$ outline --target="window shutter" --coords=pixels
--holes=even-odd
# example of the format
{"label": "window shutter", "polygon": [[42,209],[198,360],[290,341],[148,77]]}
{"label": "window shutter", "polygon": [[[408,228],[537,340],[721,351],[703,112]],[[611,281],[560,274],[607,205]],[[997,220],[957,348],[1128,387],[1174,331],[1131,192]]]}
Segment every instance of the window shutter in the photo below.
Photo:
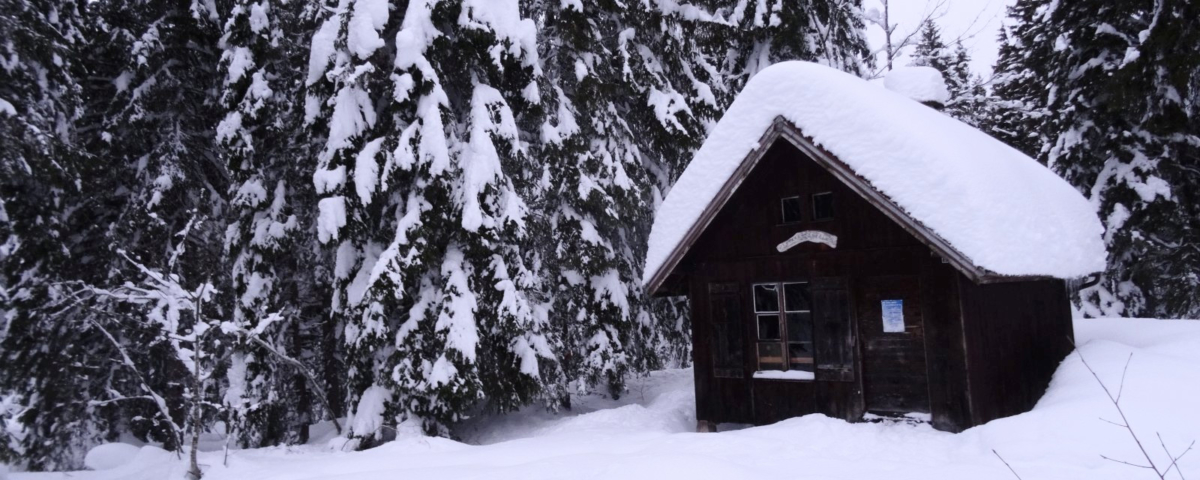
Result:
{"label": "window shutter", "polygon": [[854,381],[855,344],[848,290],[843,279],[819,279],[813,282],[812,296],[813,302],[815,357],[816,368],[815,376],[817,381]]}

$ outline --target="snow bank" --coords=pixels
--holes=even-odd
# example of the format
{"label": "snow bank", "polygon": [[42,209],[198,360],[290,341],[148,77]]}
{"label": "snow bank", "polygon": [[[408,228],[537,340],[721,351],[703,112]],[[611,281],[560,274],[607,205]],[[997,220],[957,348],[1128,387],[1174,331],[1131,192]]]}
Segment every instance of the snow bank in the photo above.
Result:
{"label": "snow bank", "polygon": [[756,142],[780,115],[838,158],[875,188],[978,266],[1001,275],[1039,275],[1067,278],[1084,276],[1104,269],[1106,255],[1101,236],[1104,230],[1091,205],[1073,187],[1034,160],[971,127],[909,99],[832,68],[804,62],[784,62],[769,67],[752,78],[716,126],[657,211],[648,246],[643,282],[651,280],[743,159],[757,147]]}
{"label": "snow bank", "polygon": [[905,96],[918,102],[935,102],[944,105],[949,100],[950,95],[943,76],[940,71],[932,67],[924,66],[916,66],[912,67],[898,67],[889,72],[884,79],[884,85],[887,89]]}
{"label": "snow bank", "polygon": [[[533,406],[505,416],[481,416],[460,426],[456,434],[474,445],[444,439],[407,436],[363,452],[326,451],[328,425],[315,429],[311,445],[231,451],[227,463],[222,452],[200,452],[206,480],[264,479],[277,480],[333,480],[370,478],[537,479],[610,478],[660,480],[664,478],[712,479],[749,478],[1011,480],[1014,476],[992,451],[996,451],[1024,479],[1124,480],[1155,477],[1150,472],[1104,459],[1100,456],[1138,463],[1145,461],[1126,430],[1102,421],[1121,419],[1076,352],[1060,365],[1046,394],[1031,412],[994,421],[959,434],[935,431],[927,425],[910,422],[851,423],[815,414],[769,425],[719,433],[693,433],[695,404],[691,370],[669,370],[634,379],[619,400],[599,395],[572,396],[573,409],[555,414]],[[1200,322],[1128,319],[1082,319],[1074,324],[1080,352],[1103,381],[1115,390],[1126,375],[1120,404],[1157,465],[1168,465],[1158,439],[1177,455],[1200,436],[1200,413],[1194,408],[1200,395]],[[14,480],[183,480],[188,459],[148,446],[129,464],[107,471],[12,474]],[[1193,451],[1179,462],[1182,478],[1200,478],[1200,456]]]}
{"label": "snow bank", "polygon": [[84,461],[84,465],[88,468],[94,470],[109,470],[128,463],[139,453],[140,447],[128,444],[120,443],[106,443],[94,447],[87,452]]}

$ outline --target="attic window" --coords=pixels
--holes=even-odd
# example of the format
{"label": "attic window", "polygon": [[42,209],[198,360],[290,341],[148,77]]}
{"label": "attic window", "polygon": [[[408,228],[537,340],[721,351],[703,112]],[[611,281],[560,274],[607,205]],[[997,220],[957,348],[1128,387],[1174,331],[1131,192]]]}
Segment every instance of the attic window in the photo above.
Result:
{"label": "attic window", "polygon": [[834,218],[834,200],[832,192],[825,192],[812,195],[813,221],[830,220]]}
{"label": "attic window", "polygon": [[781,199],[782,211],[782,223],[786,224],[802,222],[802,210],[801,199],[798,195],[794,197],[789,197]]}

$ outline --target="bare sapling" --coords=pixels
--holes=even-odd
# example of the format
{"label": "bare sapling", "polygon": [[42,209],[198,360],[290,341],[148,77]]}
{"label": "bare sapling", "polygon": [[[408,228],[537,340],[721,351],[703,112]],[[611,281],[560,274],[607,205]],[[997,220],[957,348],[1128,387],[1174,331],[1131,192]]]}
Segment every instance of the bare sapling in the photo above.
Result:
{"label": "bare sapling", "polygon": [[1166,445],[1160,433],[1155,432],[1160,444],[1170,462],[1164,467],[1154,461],[1148,452],[1144,444],[1132,427],[1120,402],[1122,397],[1126,375],[1133,356],[1132,351],[1125,364],[1120,383],[1115,394],[1100,378],[1077,347],[1076,352],[1083,364],[1099,384],[1114,407],[1120,417],[1120,422],[1115,422],[1101,417],[1100,420],[1125,429],[1136,444],[1146,463],[1142,464],[1113,458],[1103,455],[1100,456],[1106,460],[1138,468],[1151,470],[1159,479],[1166,479],[1168,475],[1173,469],[1181,480],[1185,480],[1182,470],[1178,466],[1178,461],[1194,448],[1196,442],[1194,440],[1181,452],[1177,455],[1173,455]]}

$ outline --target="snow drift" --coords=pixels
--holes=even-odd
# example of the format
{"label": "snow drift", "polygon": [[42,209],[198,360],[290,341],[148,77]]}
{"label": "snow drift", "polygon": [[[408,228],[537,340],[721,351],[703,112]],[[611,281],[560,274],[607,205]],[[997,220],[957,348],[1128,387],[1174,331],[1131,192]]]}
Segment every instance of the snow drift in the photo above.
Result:
{"label": "snow drift", "polygon": [[[461,425],[457,433],[470,444],[439,438],[402,436],[399,440],[362,452],[330,451],[327,435],[315,431],[311,445],[231,451],[227,462],[221,451],[200,452],[206,480],[332,480],[401,478],[422,479],[562,479],[581,478],[660,479],[799,478],[840,479],[962,479],[1009,480],[1015,478],[993,452],[998,452],[1023,479],[1121,480],[1154,477],[1153,473],[1101,458],[1145,463],[1127,431],[1104,421],[1121,419],[1076,352],[1063,361],[1043,398],[1031,412],[998,420],[957,434],[936,431],[928,426],[888,423],[850,423],[816,414],[764,426],[717,433],[695,433],[692,370],[664,370],[630,382],[630,390],[618,400],[595,395],[573,397],[573,409],[555,415],[535,406],[505,416],[482,416]],[[1081,319],[1074,323],[1080,350],[1102,381],[1115,391],[1125,377],[1121,403],[1129,421],[1160,468],[1169,464],[1157,438],[1177,456],[1200,435],[1200,416],[1194,407],[1200,392],[1200,322],[1132,319]],[[12,475],[16,480],[183,480],[187,459],[146,446],[132,462],[107,471]],[[1178,463],[1184,478],[1200,477],[1200,457],[1195,450]]]}

